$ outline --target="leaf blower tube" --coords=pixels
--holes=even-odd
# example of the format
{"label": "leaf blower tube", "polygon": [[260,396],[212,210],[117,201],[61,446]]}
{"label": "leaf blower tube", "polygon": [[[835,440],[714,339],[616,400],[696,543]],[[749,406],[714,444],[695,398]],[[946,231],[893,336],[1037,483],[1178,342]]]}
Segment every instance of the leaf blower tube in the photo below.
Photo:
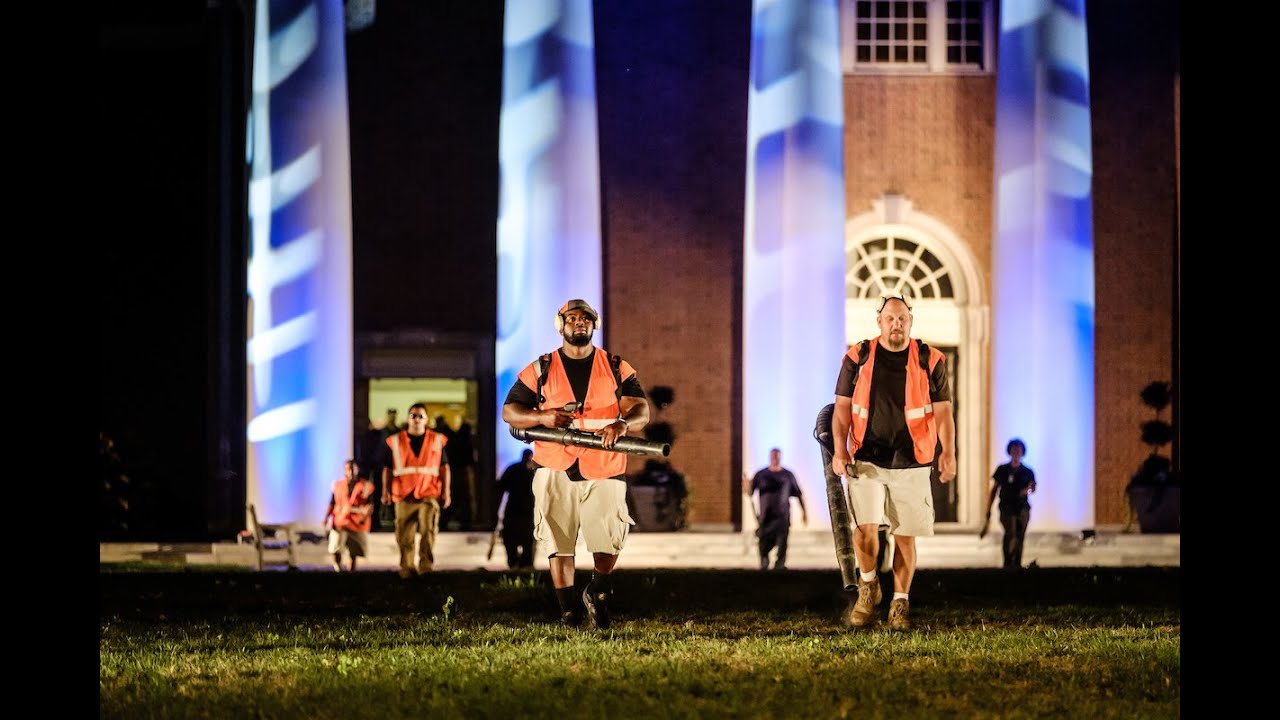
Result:
{"label": "leaf blower tube", "polygon": [[[841,477],[833,473],[831,468],[834,451],[834,441],[832,429],[834,402],[822,408],[817,415],[813,435],[821,447],[837,562],[840,569],[845,590],[857,589],[860,573],[854,552],[854,526]],[[882,521],[878,527],[879,547],[877,566],[878,572],[891,572],[894,550],[893,536],[889,533],[889,526]]]}
{"label": "leaf blower tube", "polygon": [[821,448],[831,522],[837,562],[842,576],[845,590],[854,590],[858,585],[859,571],[854,553],[853,534],[851,518],[841,477],[833,473],[831,465],[834,452],[834,444],[832,432],[832,418],[835,404],[828,404],[820,410],[817,416],[813,434]]}
{"label": "leaf blower tube", "polygon": [[[604,450],[601,437],[592,433],[566,428],[553,428],[539,426],[525,429],[510,428],[511,435],[522,442],[540,441],[557,443],[568,446],[577,446]],[[670,452],[670,444],[651,440],[628,437],[619,438],[613,447],[607,450],[638,456],[668,456]]]}

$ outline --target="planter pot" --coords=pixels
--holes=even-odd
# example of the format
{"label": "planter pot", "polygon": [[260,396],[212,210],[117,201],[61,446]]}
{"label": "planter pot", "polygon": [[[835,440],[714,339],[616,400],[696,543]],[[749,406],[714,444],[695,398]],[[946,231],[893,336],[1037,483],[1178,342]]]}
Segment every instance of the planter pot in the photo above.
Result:
{"label": "planter pot", "polygon": [[1135,512],[1141,533],[1180,533],[1180,487],[1168,485],[1131,485],[1128,489],[1129,503]]}

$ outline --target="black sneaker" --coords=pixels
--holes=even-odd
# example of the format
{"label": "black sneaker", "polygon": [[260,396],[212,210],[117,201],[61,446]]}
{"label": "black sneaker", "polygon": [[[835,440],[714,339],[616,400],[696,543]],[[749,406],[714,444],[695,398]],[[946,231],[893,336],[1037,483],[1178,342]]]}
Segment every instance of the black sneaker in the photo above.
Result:
{"label": "black sneaker", "polygon": [[575,628],[579,626],[581,622],[581,618],[579,614],[573,611],[564,611],[561,615],[560,620],[561,624],[567,627],[571,627]]}
{"label": "black sneaker", "polygon": [[599,629],[608,629],[610,625],[610,618],[608,606],[608,593],[604,591],[593,591],[589,586],[584,592],[582,597],[584,606],[587,611],[587,615],[592,627]]}

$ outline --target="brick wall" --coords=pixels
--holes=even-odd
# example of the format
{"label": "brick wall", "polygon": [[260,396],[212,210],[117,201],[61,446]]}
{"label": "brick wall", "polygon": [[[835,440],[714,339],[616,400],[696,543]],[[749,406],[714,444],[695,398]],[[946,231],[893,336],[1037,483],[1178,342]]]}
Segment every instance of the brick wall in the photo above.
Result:
{"label": "brick wall", "polygon": [[[1174,78],[1178,68],[1178,19],[1175,4],[1160,0],[1139,0],[1123,3],[1096,3],[1089,6],[1091,104],[1093,119],[1095,291],[1096,299],[1096,518],[1099,525],[1125,522],[1128,510],[1123,488],[1150,450],[1141,443],[1140,425],[1155,416],[1140,400],[1139,393],[1151,381],[1172,381],[1172,344],[1174,320],[1175,188]],[[1167,407],[1162,418],[1169,422],[1172,413]]]}
{"label": "brick wall", "polygon": [[[719,525],[737,520],[740,510],[741,438],[740,382],[741,306],[747,111],[745,95],[750,42],[750,3],[655,0],[644,3],[597,3],[597,98],[600,132],[606,299],[603,310],[608,348],[634,363],[643,386],[666,385],[675,389],[675,403],[652,420],[670,422],[676,434],[670,460],[686,477],[691,491],[689,522]],[[637,472],[644,462],[633,458],[628,472]]]}

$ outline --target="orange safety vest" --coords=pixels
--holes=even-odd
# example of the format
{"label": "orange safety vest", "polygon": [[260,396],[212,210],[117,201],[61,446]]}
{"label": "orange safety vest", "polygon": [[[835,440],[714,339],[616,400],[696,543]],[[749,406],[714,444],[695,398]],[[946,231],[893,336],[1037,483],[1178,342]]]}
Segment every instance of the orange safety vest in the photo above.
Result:
{"label": "orange safety vest", "polygon": [[334,499],[334,512],[333,528],[367,532],[371,529],[372,509],[371,497],[374,490],[373,484],[366,480],[358,480],[349,493],[347,478],[342,478],[334,483],[332,491]]}
{"label": "orange safety vest", "polygon": [[[561,471],[569,469],[576,459],[579,463],[579,470],[586,479],[601,479],[612,478],[625,472],[627,461],[626,454],[622,453],[534,440],[534,459],[539,465]],[[620,407],[616,393],[618,382],[610,365],[608,352],[596,347],[585,403],[570,427],[576,429],[590,431],[605,427],[621,418]],[[552,352],[550,365],[538,409],[560,408],[576,400],[558,351]],[[539,371],[536,362],[528,365],[519,373],[519,378],[530,390],[538,388]],[[628,378],[635,374],[635,369],[624,360],[620,360],[619,377]]]}
{"label": "orange safety vest", "polygon": [[[931,463],[934,457],[937,441],[937,430],[929,388],[929,375],[943,357],[942,352],[929,347],[928,374],[921,365],[918,341],[909,340],[904,414],[913,443],[916,461],[922,463]],[[854,452],[861,447],[868,423],[868,410],[870,403],[875,351],[880,339],[874,337],[869,343],[865,363],[859,370],[852,397],[852,433]],[[857,343],[846,354],[855,364],[859,363],[858,349],[863,343]]]}
{"label": "orange safety vest", "polygon": [[442,483],[440,476],[442,451],[449,439],[442,434],[427,428],[419,454],[413,454],[409,433],[403,430],[387,438],[386,442],[392,453],[392,471],[391,494],[393,501],[401,501],[411,494],[417,499],[441,497]]}

